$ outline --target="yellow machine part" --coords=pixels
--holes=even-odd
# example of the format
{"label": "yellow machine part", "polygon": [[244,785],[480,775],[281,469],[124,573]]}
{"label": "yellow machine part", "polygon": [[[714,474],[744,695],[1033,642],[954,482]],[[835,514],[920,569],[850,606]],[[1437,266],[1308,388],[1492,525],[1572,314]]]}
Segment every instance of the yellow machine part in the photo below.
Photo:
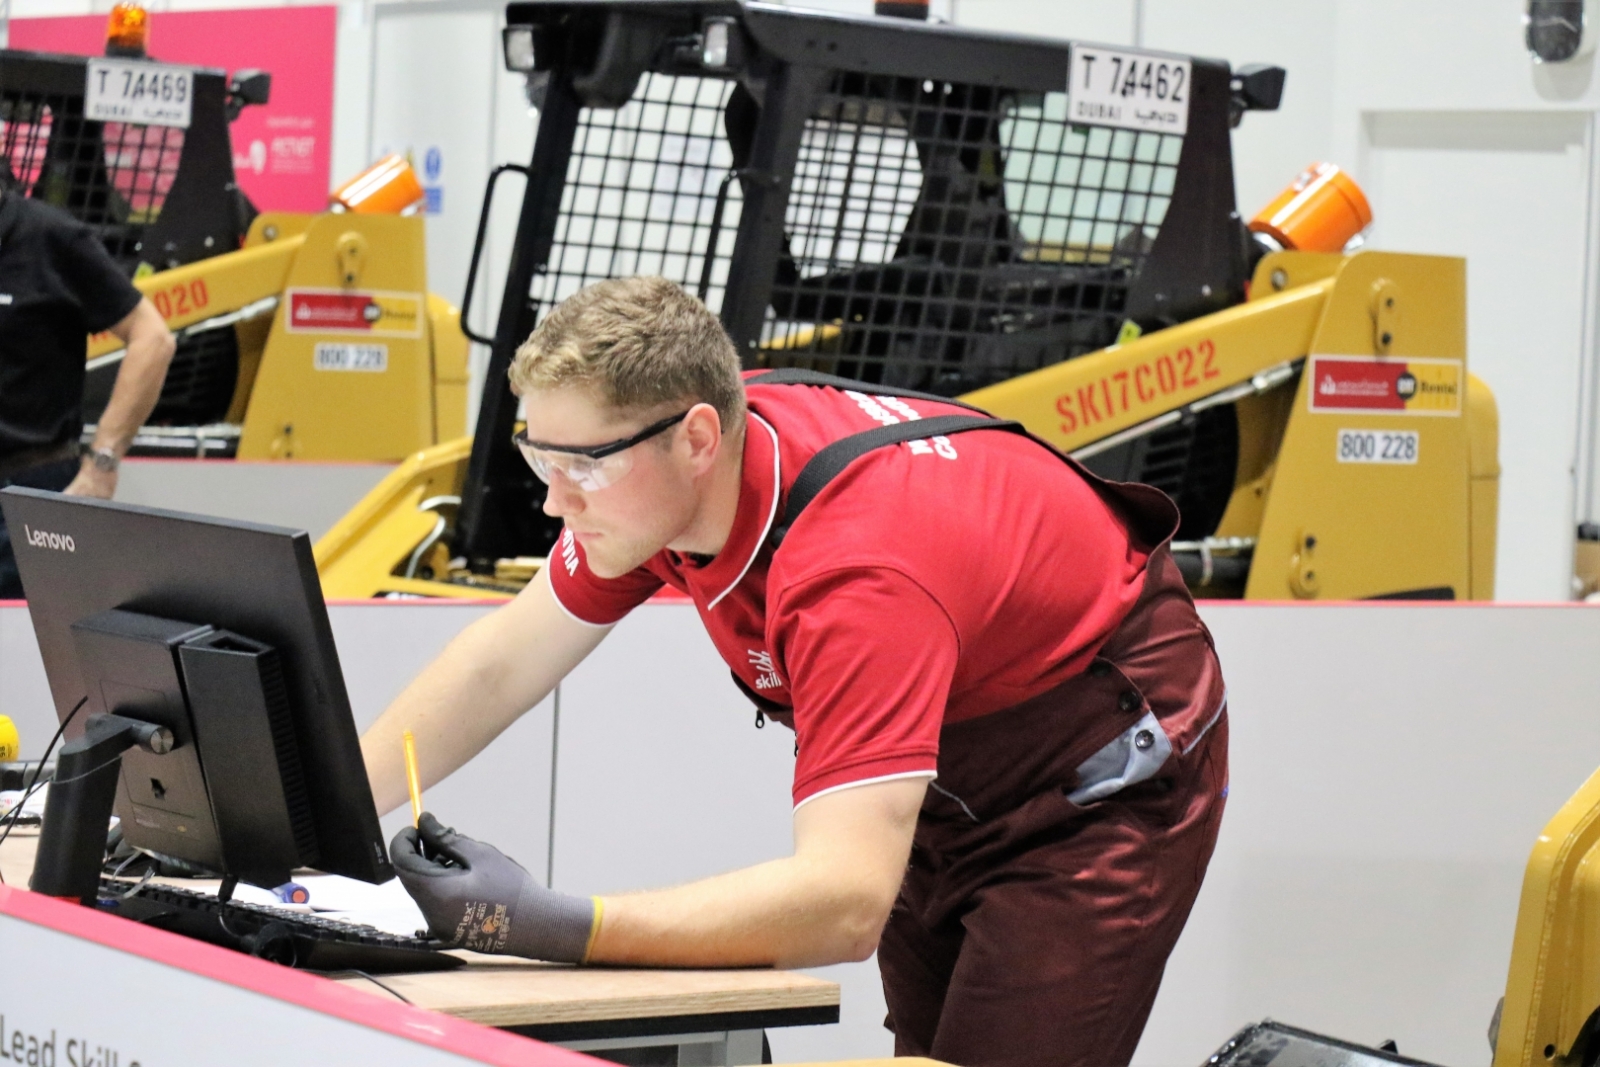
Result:
{"label": "yellow machine part", "polygon": [[[1493,398],[1481,383],[1469,389],[1465,348],[1465,264],[1457,258],[1364,252],[1350,256],[1279,253],[1262,259],[1252,283],[1252,301],[967,395],[965,399],[999,416],[1015,418],[1068,452],[1080,451],[1254,377],[1302,360],[1296,383],[1241,401],[1239,465],[1233,494],[1216,536],[1256,538],[1247,599],[1355,599],[1399,593],[1491,598],[1498,473]],[[1410,374],[1416,394],[1394,409],[1361,406],[1367,399],[1337,399],[1340,390]],[[1362,455],[1361,444],[1377,446],[1375,455]]]}
{"label": "yellow machine part", "polygon": [[[440,517],[434,509],[446,506],[439,500],[457,501],[471,449],[471,437],[462,437],[409,456],[315,544],[314,553],[325,598],[365,598],[387,594],[461,598],[485,596],[485,590],[466,585],[405,576],[405,571],[427,538],[437,529]],[[505,590],[489,590],[489,595],[507,595]]]}
{"label": "yellow machine part", "polygon": [[460,309],[436,294],[429,293],[427,300],[428,329],[431,341],[433,388],[434,442],[448,442],[467,433],[466,420],[469,378],[469,342],[460,325]]}
{"label": "yellow machine part", "polygon": [[1467,399],[1470,449],[1469,472],[1470,478],[1471,600],[1492,600],[1494,595],[1499,481],[1501,472],[1498,457],[1499,424],[1497,404],[1489,387],[1474,375],[1469,374]]}
{"label": "yellow machine part", "polygon": [[421,219],[329,213],[312,219],[303,236],[304,246],[290,267],[245,411],[238,453],[240,459],[394,460],[434,440],[433,392]]}
{"label": "yellow machine part", "polygon": [[[419,216],[264,213],[254,221],[240,250],[134,280],[175,331],[265,302],[263,314],[234,324],[239,343],[239,376],[226,421],[242,425],[238,458],[392,462],[465,432],[468,345],[456,307],[426,290],[424,222]],[[89,338],[88,357],[93,359],[121,348],[118,339],[102,333]]]}
{"label": "yellow machine part", "polygon": [[[1250,599],[1353,599],[1433,589],[1456,599],[1471,596],[1469,422],[1466,416],[1465,265],[1460,259],[1369,253],[1351,257],[1335,277],[1299,382],[1267,495],[1246,595]],[[1343,401],[1326,402],[1334,366],[1366,369],[1362,363],[1324,363],[1317,355],[1360,356],[1404,366],[1420,378],[1419,390],[1442,389],[1440,407],[1363,411],[1338,408]],[[1414,453],[1410,462],[1351,462],[1346,455],[1351,433],[1368,434],[1378,449]]]}
{"label": "yellow machine part", "polygon": [[1520,899],[1501,1019],[1492,1067],[1528,1067],[1551,1064],[1574,1067],[1585,1061],[1585,1045],[1597,1040],[1592,1029],[1600,1010],[1600,927],[1600,773],[1595,772],[1544,827],[1527,864]]}
{"label": "yellow machine part", "polygon": [[[1177,417],[1188,404],[1239,392],[1240,446],[1234,489],[1216,536],[1257,539],[1247,599],[1349,599],[1447,589],[1457,598],[1492,598],[1498,469],[1493,395],[1465,371],[1465,263],[1457,258],[1364,252],[1351,255],[1284,252],[1262,259],[1246,303],[968,394],[963,400],[1019,422],[1065,451],[1083,454]],[[381,484],[360,507],[366,527],[340,526],[317,545],[328,596],[363,597],[401,591],[448,597],[464,595],[460,584],[396,579],[433,519],[417,517],[409,480]],[[1357,377],[1411,374],[1418,390],[1400,408],[1341,410],[1313,393],[1312,367]],[[407,478],[431,477],[430,492],[456,494],[464,481],[467,447],[419,455]],[[1401,447],[1397,462],[1356,462],[1338,452],[1353,433]],[[388,547],[370,552],[351,539],[380,536]]]}

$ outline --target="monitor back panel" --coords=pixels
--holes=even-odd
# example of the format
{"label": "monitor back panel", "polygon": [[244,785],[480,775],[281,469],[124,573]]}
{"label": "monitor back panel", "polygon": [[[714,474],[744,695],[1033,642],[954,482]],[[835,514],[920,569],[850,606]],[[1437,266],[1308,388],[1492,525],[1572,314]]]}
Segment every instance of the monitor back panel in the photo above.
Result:
{"label": "monitor back panel", "polygon": [[[0,497],[59,719],[86,695],[70,626],[76,621],[115,608],[225,629],[274,646],[281,656],[315,820],[322,870],[370,881],[385,881],[392,875],[370,791],[307,533],[301,531],[16,488],[0,490]],[[69,738],[81,732],[81,716],[68,731]]]}

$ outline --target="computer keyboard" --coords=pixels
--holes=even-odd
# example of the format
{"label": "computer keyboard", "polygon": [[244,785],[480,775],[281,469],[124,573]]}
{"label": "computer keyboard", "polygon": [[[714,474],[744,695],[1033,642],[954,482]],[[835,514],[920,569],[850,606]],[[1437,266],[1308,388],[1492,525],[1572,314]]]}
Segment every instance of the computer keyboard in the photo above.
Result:
{"label": "computer keyboard", "polygon": [[439,941],[396,935],[368,926],[237,901],[221,902],[214,895],[162,884],[104,877],[100,881],[99,909],[154,927],[300,969],[323,971],[363,971],[375,974],[444,970],[462,966],[462,959],[442,952]]}

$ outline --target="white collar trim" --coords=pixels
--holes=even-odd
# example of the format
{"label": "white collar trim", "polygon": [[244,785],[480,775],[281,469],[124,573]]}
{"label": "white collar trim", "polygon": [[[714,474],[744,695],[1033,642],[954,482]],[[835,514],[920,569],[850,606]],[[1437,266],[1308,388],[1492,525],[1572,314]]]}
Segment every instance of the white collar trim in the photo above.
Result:
{"label": "white collar trim", "polygon": [[750,417],[760,424],[772,438],[773,452],[773,485],[772,502],[765,525],[748,559],[733,582],[707,604],[707,610],[711,610],[740,584],[767,541],[775,519],[781,492],[781,476],[779,442],[775,429],[757,414],[750,412]]}

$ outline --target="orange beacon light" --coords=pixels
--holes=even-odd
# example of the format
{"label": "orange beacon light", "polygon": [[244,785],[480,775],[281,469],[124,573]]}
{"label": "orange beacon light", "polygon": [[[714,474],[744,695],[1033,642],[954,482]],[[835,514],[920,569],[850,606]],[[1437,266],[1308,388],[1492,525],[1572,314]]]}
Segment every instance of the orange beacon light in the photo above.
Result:
{"label": "orange beacon light", "polygon": [[140,0],[119,0],[110,11],[107,24],[105,52],[106,56],[141,58],[146,56],[150,21],[149,13]]}
{"label": "orange beacon light", "polygon": [[330,194],[330,203],[334,209],[365,214],[398,214],[426,199],[425,194],[410,164],[398,154],[389,154]]}
{"label": "orange beacon light", "polygon": [[1319,162],[1302,171],[1289,186],[1255,216],[1249,224],[1249,230],[1273,238],[1283,249],[1316,252],[1339,252],[1371,223],[1373,216],[1366,197],[1353,178],[1333,163]]}

